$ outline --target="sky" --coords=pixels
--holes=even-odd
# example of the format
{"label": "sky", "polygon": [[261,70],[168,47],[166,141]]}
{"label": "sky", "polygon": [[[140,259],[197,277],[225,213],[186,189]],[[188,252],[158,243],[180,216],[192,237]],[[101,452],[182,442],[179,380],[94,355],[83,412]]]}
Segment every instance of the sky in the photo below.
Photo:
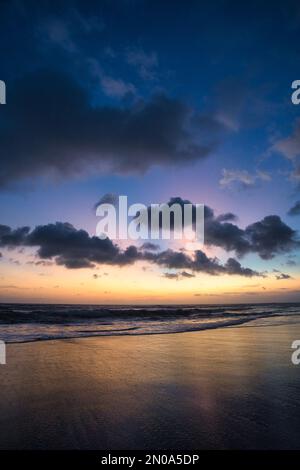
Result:
{"label": "sky", "polygon": [[[0,24],[0,79],[6,83],[6,105],[0,105],[0,302],[96,303],[103,304],[286,302],[300,302],[299,242],[300,216],[300,107],[292,103],[292,81],[300,79],[299,60],[300,5],[295,1],[260,2],[212,1],[148,1],[144,0],[88,1],[2,0]],[[130,204],[170,203],[171,199],[205,205],[205,245],[193,252],[189,251],[184,240],[155,242],[155,246],[143,246],[143,241],[101,240],[96,237],[97,216],[94,206],[106,196],[126,195]]]}

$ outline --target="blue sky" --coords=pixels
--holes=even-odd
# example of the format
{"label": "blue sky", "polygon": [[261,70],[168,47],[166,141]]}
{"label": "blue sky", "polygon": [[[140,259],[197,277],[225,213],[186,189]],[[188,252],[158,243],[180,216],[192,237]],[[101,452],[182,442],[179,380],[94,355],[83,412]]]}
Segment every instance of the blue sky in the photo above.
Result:
{"label": "blue sky", "polygon": [[[151,203],[164,202],[175,196],[212,207],[216,215],[231,212],[237,216],[237,225],[242,229],[270,215],[278,215],[282,222],[296,231],[300,229],[300,216],[288,216],[288,211],[299,199],[300,138],[297,123],[300,116],[300,108],[291,103],[291,82],[299,77],[299,47],[300,9],[296,1],[277,2],[273,5],[256,1],[249,3],[231,1],[199,2],[179,2],[130,0],[84,2],[75,0],[62,2],[6,1],[1,7],[0,49],[0,77],[7,84],[7,105],[0,107],[0,135],[4,143],[1,150],[0,193],[1,223],[12,228],[68,222],[94,236],[97,220],[92,206],[106,193],[126,194],[131,202]],[[245,255],[246,265],[257,271],[282,270],[293,277],[292,291],[297,290],[296,267],[282,267],[291,253],[298,264],[297,249],[284,248],[267,260],[252,252]],[[97,118],[106,130],[99,138],[95,122]],[[120,126],[125,126],[130,120],[129,136],[121,134]],[[217,254],[223,262],[232,254],[225,251]],[[79,123],[86,114],[86,129],[81,130]],[[140,111],[142,124],[134,118]],[[49,134],[42,126],[46,123],[50,129]],[[160,122],[154,117],[158,108]],[[47,93],[54,82],[54,91]]]}

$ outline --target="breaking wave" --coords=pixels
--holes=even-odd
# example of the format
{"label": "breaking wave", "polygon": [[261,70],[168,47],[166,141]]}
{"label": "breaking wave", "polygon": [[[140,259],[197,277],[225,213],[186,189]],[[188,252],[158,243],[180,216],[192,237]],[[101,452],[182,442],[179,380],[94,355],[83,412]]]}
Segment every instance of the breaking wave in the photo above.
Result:
{"label": "breaking wave", "polygon": [[105,336],[141,335],[180,333],[205,330],[209,329],[242,326],[259,319],[262,325],[264,320],[268,320],[269,325],[272,318],[278,324],[288,317],[294,321],[300,321],[300,304],[254,304],[178,306],[127,306],[70,305],[0,304],[0,339],[8,343],[15,343],[59,339]]}

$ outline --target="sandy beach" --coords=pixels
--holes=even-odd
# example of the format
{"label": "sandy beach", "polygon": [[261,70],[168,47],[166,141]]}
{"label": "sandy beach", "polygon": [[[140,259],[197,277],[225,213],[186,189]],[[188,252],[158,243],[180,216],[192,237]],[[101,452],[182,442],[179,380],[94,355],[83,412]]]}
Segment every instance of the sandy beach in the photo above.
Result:
{"label": "sandy beach", "polygon": [[190,333],[127,337],[109,337],[51,341],[7,345],[7,365],[0,367],[1,380],[0,397],[0,449],[259,449],[291,449],[300,447],[300,403],[300,368],[291,364],[291,342],[300,338],[300,324],[261,325],[254,323],[246,326]]}

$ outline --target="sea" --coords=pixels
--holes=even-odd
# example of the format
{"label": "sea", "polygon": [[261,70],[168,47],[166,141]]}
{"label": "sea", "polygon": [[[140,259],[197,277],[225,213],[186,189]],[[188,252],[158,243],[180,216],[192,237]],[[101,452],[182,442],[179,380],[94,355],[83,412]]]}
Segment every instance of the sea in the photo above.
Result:
{"label": "sea", "polygon": [[300,323],[300,303],[237,304],[209,305],[153,305],[149,306],[123,305],[104,305],[30,304],[2,304],[0,306],[0,340],[10,343],[18,343],[59,339],[105,336],[136,335],[165,334],[190,332],[218,328],[250,326],[254,322],[260,326],[267,324],[281,325],[285,323]]}

